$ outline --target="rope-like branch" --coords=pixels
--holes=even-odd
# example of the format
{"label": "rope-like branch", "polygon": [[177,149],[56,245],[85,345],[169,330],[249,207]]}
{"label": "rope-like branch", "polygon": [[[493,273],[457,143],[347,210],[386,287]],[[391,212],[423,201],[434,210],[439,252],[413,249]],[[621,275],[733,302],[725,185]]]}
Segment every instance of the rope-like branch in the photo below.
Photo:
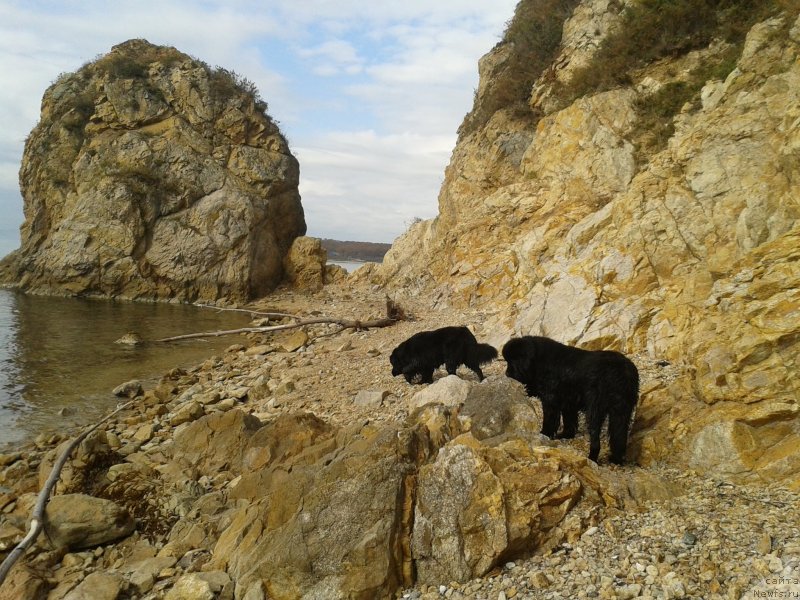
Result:
{"label": "rope-like branch", "polygon": [[75,448],[94,430],[113,416],[132,405],[135,400],[131,400],[118,408],[98,422],[87,429],[70,443],[56,462],[38,497],[32,513],[29,532],[17,546],[13,549],[0,566],[0,585],[2,585],[11,569],[16,562],[33,543],[37,538],[43,527],[44,512],[52,490],[58,481],[61,471]]}

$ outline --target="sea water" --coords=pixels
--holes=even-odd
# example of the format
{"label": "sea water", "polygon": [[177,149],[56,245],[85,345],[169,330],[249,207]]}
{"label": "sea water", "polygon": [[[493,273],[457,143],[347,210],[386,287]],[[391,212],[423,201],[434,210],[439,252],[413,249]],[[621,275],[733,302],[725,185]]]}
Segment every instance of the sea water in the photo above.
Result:
{"label": "sea water", "polygon": [[133,378],[153,383],[172,368],[197,364],[241,340],[240,336],[225,336],[168,343],[145,343],[133,346],[114,343],[125,334],[135,331],[144,341],[188,333],[233,329],[249,325],[251,319],[247,314],[188,305],[34,296],[0,288],[0,451],[14,442],[32,438],[40,433],[61,430],[93,422],[112,411],[120,400],[111,391],[118,385]]}

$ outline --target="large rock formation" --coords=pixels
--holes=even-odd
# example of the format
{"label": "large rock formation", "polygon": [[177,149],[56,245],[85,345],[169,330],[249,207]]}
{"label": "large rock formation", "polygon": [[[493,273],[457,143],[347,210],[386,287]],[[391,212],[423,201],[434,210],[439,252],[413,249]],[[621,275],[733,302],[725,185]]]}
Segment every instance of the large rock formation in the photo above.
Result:
{"label": "large rock formation", "polygon": [[25,289],[47,293],[138,298],[172,298],[184,301],[249,298],[269,292],[283,277],[282,259],[294,238],[306,232],[298,188],[299,168],[284,138],[251,83],[224,69],[214,69],[172,48],[152,45],[143,40],[132,40],[114,47],[108,54],[70,74],[62,75],[44,94],[40,121],[27,140],[20,173],[25,215],[20,249],[4,261],[5,278]]}
{"label": "large rock formation", "polygon": [[[679,25],[696,28],[659,57],[637,62],[612,85],[585,85],[611,71],[604,48],[627,49],[653,14],[628,3],[637,20],[627,19],[621,3],[610,0],[581,0],[563,23],[561,42],[551,62],[537,73],[522,97],[508,97],[508,64],[521,65],[520,54],[532,50],[517,33],[544,0],[522,0],[505,40],[482,59],[474,111],[465,119],[439,198],[439,216],[414,226],[394,244],[381,267],[361,274],[381,283],[434,294],[438,305],[474,306],[496,311],[488,327],[499,345],[511,334],[540,334],[582,346],[645,353],[678,366],[684,374],[670,388],[646,389],[639,415],[641,461],[678,458],[702,471],[722,472],[740,480],[784,480],[800,486],[800,362],[800,260],[800,137],[800,22],[796,11],[780,14],[781,3],[764,3],[758,22],[736,23],[747,35],[738,38],[720,28],[703,31],[705,15]],[[727,17],[721,14],[707,20],[718,25]]]}
{"label": "large rock formation", "polygon": [[[601,471],[574,451],[528,443],[517,432],[526,430],[527,422],[510,416],[491,437],[483,439],[468,411],[434,402],[415,412],[405,425],[380,428],[372,425],[336,428],[309,413],[287,414],[258,429],[251,426],[259,421],[236,410],[206,416],[185,427],[175,438],[174,458],[179,467],[163,472],[213,477],[228,471],[232,481],[228,495],[229,506],[235,507],[217,535],[208,569],[225,570],[242,590],[263,584],[272,598],[393,598],[398,588],[416,583],[436,584],[445,581],[464,581],[484,575],[501,562],[575,538],[609,508],[615,509],[632,500],[626,490],[639,477],[636,472],[616,477]],[[495,404],[510,415],[521,415],[530,401],[513,382],[488,380],[481,383],[468,382],[471,394],[495,397]],[[162,554],[185,551],[177,542],[188,528],[178,521]]]}

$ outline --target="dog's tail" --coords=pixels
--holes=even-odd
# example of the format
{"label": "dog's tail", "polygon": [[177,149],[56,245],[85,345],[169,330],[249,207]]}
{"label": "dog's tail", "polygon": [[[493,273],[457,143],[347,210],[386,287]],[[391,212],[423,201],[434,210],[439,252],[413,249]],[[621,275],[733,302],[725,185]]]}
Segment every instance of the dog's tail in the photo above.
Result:
{"label": "dog's tail", "polygon": [[479,364],[486,364],[497,358],[498,354],[497,350],[492,345],[479,343],[473,348],[473,358],[476,359]]}

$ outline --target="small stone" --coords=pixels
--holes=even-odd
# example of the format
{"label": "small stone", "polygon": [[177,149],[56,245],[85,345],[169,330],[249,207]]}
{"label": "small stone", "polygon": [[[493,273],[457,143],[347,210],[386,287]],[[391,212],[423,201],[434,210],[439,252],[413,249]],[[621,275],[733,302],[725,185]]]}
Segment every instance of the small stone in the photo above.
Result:
{"label": "small stone", "polygon": [[622,600],[626,600],[638,597],[641,594],[642,588],[641,584],[629,584],[616,588],[615,593],[615,598]]}
{"label": "small stone", "polygon": [[228,398],[223,400],[216,404],[213,408],[214,410],[225,411],[232,409],[236,406],[236,400],[232,398]]}
{"label": "small stone", "polygon": [[770,553],[772,550],[773,540],[769,533],[763,532],[759,538],[756,545],[756,549],[759,554],[765,555]]}
{"label": "small stone", "polygon": [[535,589],[543,589],[549,587],[551,583],[547,576],[542,571],[538,571],[531,576],[529,572],[528,581],[529,585]]}
{"label": "small stone", "polygon": [[153,436],[155,431],[155,426],[151,423],[143,425],[134,433],[133,438],[136,441],[140,442],[145,443],[151,440]]}
{"label": "small stone", "polygon": [[194,395],[192,399],[197,402],[203,405],[210,405],[219,402],[221,397],[219,391],[210,391],[212,392],[203,393]]}
{"label": "small stone", "polygon": [[274,351],[274,347],[270,345],[262,344],[260,345],[252,346],[245,351],[245,356],[255,356],[264,355]]}
{"label": "small stone", "polygon": [[111,449],[117,449],[121,447],[122,443],[119,437],[114,432],[106,432],[106,439],[108,444]]}
{"label": "small stone", "polygon": [[22,454],[18,452],[13,452],[5,454],[0,454],[0,466],[7,466],[21,459],[22,458]]}
{"label": "small stone", "polygon": [[131,380],[117,386],[112,393],[119,397],[124,397],[133,398],[143,393],[142,383],[138,380]]}
{"label": "small stone", "polygon": [[237,400],[242,400],[247,396],[249,392],[249,388],[245,387],[238,387],[232,389],[227,392],[227,396],[230,398],[233,398]]}
{"label": "small stone", "polygon": [[142,343],[142,339],[140,335],[135,332],[128,332],[114,342],[114,343],[118,344],[127,345],[137,345]]}
{"label": "small stone", "polygon": [[356,395],[354,399],[354,404],[358,406],[376,408],[380,407],[384,399],[388,396],[389,392],[384,390],[378,391],[361,390]]}
{"label": "small stone", "polygon": [[687,531],[684,534],[682,538],[682,543],[687,546],[694,546],[697,541],[697,536],[692,533]]}
{"label": "small stone", "polygon": [[307,344],[309,338],[307,333],[303,330],[298,330],[279,344],[284,352],[295,352]]}
{"label": "small stone", "polygon": [[197,401],[192,400],[180,407],[172,416],[169,421],[170,425],[175,426],[195,420],[203,416],[205,413],[202,406]]}
{"label": "small stone", "polygon": [[275,390],[275,395],[280,396],[288,394],[296,390],[296,386],[294,380],[290,379],[285,379],[279,383]]}
{"label": "small stone", "polygon": [[117,573],[95,572],[90,574],[75,588],[64,597],[64,600],[116,600],[119,596],[121,592],[123,583],[122,577]]}
{"label": "small stone", "polygon": [[174,585],[165,596],[165,600],[214,600],[216,595],[212,588],[211,584],[200,577],[201,574],[191,573],[182,576],[176,581]]}

